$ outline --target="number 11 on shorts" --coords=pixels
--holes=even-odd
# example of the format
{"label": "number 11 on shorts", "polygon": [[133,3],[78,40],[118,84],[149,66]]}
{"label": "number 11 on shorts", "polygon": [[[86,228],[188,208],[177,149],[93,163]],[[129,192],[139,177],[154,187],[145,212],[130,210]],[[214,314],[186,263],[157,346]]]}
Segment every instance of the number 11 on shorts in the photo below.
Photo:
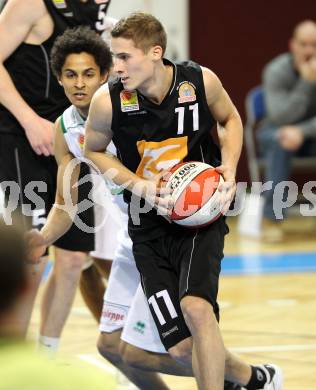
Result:
{"label": "number 11 on shorts", "polygon": [[149,304],[153,306],[152,307],[161,325],[165,325],[166,321],[158,305],[157,301],[155,297],[159,298],[163,298],[163,300],[165,304],[172,319],[178,317],[174,306],[170,298],[168,291],[166,289],[160,291],[153,295],[148,299]]}

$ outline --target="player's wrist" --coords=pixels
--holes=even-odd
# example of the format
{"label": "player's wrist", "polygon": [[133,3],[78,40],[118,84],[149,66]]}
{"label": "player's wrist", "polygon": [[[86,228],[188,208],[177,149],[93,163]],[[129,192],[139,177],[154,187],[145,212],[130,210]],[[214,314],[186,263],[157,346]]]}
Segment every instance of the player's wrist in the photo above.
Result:
{"label": "player's wrist", "polygon": [[54,240],[52,232],[46,227],[44,226],[39,232],[41,235],[43,239],[43,245],[45,245],[47,247],[51,245],[55,240]]}
{"label": "player's wrist", "polygon": [[31,128],[33,123],[37,120],[38,115],[31,109],[27,110],[21,110],[21,112],[16,117],[22,127],[24,128],[25,132],[29,132]]}
{"label": "player's wrist", "polygon": [[223,162],[221,166],[222,167],[221,172],[222,173],[226,175],[224,176],[228,176],[233,180],[235,180],[236,174],[237,169],[236,164],[228,162]]}

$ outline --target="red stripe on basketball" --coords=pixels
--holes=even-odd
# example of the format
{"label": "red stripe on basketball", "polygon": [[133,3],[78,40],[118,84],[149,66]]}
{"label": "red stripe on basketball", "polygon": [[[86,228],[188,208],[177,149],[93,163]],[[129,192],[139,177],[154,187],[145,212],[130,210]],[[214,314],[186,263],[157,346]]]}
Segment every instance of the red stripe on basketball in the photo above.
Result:
{"label": "red stripe on basketball", "polygon": [[209,168],[198,175],[187,185],[179,196],[175,203],[171,216],[171,220],[180,220],[192,215],[200,209],[213,195],[218,186],[220,178],[220,174],[213,168]]}

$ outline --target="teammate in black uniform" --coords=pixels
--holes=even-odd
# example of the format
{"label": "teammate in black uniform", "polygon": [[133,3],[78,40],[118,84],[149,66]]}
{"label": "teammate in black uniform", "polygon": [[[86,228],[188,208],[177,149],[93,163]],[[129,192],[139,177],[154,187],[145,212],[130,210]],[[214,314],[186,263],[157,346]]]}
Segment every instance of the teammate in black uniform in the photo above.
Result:
{"label": "teammate in black uniform", "polygon": [[[171,197],[167,190],[157,185],[157,174],[181,161],[194,160],[204,161],[215,165],[226,181],[221,187],[223,207],[227,207],[235,192],[235,175],[242,144],[242,126],[239,115],[216,75],[208,69],[191,62],[175,64],[163,59],[166,43],[166,34],[160,22],[151,15],[136,13],[118,23],[112,31],[112,50],[114,54],[114,68],[120,79],[111,84],[108,91],[99,90],[93,98],[87,123],[86,154],[103,172],[112,167],[116,169],[115,182],[126,185],[127,190],[125,195],[130,207],[129,231],[133,241],[133,250],[137,266],[141,274],[143,287],[160,333],[161,339],[171,355],[188,366],[192,363],[199,389],[223,390],[225,375],[249,389],[282,389],[281,371],[275,366],[264,366],[252,367],[239,360],[225,349],[217,322],[219,312],[217,301],[218,281],[223,254],[224,238],[227,228],[223,217],[208,227],[196,230],[187,230],[167,222],[157,211],[166,214],[170,205]],[[117,148],[120,161],[108,157],[102,152],[112,138]],[[211,131],[216,121],[220,124],[218,132],[222,161],[212,140]]]}
{"label": "teammate in black uniform", "polygon": [[[56,37],[69,27],[80,25],[88,25],[101,33],[107,26],[106,11],[110,0],[93,1],[69,0],[32,0],[26,1],[8,0],[0,15],[0,131],[1,135],[0,154],[0,181],[8,199],[7,216],[18,205],[24,204],[23,213],[28,215],[26,219],[27,227],[41,227],[54,201],[57,166],[52,155],[53,123],[69,104],[63,90],[51,72],[49,61],[50,50]],[[94,249],[94,235],[88,236],[75,227],[56,243],[56,261],[44,295],[41,334],[50,337],[42,338],[43,343],[57,344],[60,333],[68,314],[82,266],[86,256],[84,252]],[[23,319],[26,328],[30,316],[32,303],[41,274],[40,269],[33,277],[34,287],[32,295],[25,304]],[[41,269],[46,265],[44,261],[40,265]],[[15,188],[15,192],[10,192],[10,188]]]}

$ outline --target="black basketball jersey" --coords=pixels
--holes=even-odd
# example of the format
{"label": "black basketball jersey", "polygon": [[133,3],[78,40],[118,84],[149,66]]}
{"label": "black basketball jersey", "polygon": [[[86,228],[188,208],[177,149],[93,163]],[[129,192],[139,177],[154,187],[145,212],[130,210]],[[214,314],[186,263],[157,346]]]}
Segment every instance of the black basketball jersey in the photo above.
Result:
{"label": "black basketball jersey", "polygon": [[64,29],[68,27],[75,27],[79,25],[87,25],[98,32],[102,32],[106,26],[106,16],[107,9],[110,3],[110,0],[44,0],[46,6],[49,12],[60,29]]}
{"label": "black basketball jersey", "polygon": [[[152,102],[137,91],[126,91],[119,79],[108,84],[113,107],[113,117],[112,121],[113,141],[117,149],[118,157],[124,165],[139,176],[146,178],[152,177],[162,170],[167,169],[182,161],[196,160],[205,162],[217,167],[219,163],[219,151],[212,139],[211,132],[215,122],[207,104],[201,68],[198,64],[190,61],[173,64],[165,59],[164,64],[173,66],[173,80],[169,91],[164,99],[159,105]],[[148,213],[140,215],[141,225],[135,225],[130,218],[129,231],[134,240],[143,240],[156,237],[165,232],[169,224],[154,210]],[[126,192],[125,197],[126,201],[130,202],[130,194]]]}
{"label": "black basketball jersey", "polygon": [[[105,12],[111,0],[89,0],[85,1],[75,0],[43,0],[48,11],[54,23],[54,29],[52,34],[46,41],[39,45],[34,45],[23,43],[17,48],[5,62],[5,66],[11,77],[15,86],[23,98],[34,110],[40,116],[54,122],[70,104],[65,95],[63,90],[52,73],[49,60],[50,52],[53,44],[57,36],[62,34],[68,28],[83,25],[88,25],[93,29],[100,32],[104,30],[106,22]],[[0,104],[0,132],[24,135],[24,131],[16,119],[5,107]]]}

